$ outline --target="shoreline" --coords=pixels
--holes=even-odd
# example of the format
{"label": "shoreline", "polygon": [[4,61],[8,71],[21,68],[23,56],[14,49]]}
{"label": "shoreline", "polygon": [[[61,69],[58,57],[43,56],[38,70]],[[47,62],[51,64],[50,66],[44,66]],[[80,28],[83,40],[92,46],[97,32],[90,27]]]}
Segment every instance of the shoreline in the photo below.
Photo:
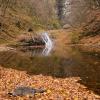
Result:
{"label": "shoreline", "polygon": [[[18,86],[22,85],[23,86],[27,86],[35,88],[41,88],[41,87],[46,89],[48,91],[42,94],[36,94],[35,99],[36,100],[59,100],[57,99],[64,100],[70,100],[74,99],[81,100],[85,99],[87,100],[91,100],[100,99],[100,96],[95,94],[91,91],[89,90],[84,86],[77,82],[81,79],[78,77],[71,77],[67,78],[69,77],[63,78],[54,78],[50,76],[36,75],[30,75],[26,73],[28,72],[22,71],[18,71],[10,68],[10,69],[5,68],[1,67],[0,68],[0,77],[1,75],[0,82],[0,98],[2,98],[2,100],[16,100],[14,99],[19,100],[19,99],[24,100],[29,100],[29,98],[28,96],[20,97],[15,97],[7,95],[7,93],[12,91],[12,90]],[[35,98],[33,97],[31,98],[33,98],[32,100]],[[9,76],[9,80],[8,78]]]}

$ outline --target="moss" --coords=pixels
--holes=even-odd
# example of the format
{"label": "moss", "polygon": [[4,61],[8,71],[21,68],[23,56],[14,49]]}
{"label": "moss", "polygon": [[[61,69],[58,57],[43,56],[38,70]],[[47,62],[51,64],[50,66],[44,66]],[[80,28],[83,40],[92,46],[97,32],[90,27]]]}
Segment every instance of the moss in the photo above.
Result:
{"label": "moss", "polygon": [[75,44],[79,42],[81,34],[77,32],[72,32],[71,35],[71,42]]}
{"label": "moss", "polygon": [[59,19],[53,19],[49,22],[53,29],[59,29],[61,26],[58,20]]}

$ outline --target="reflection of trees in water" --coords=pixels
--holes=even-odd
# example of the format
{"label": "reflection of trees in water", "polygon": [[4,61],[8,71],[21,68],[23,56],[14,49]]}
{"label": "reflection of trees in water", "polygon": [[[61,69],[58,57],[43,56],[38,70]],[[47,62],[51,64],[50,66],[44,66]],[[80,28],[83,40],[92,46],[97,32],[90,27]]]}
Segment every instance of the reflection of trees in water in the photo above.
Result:
{"label": "reflection of trees in water", "polygon": [[[1,65],[5,67],[11,67],[17,69],[22,69],[24,67],[28,67],[30,63],[31,63],[29,58],[25,57],[25,56],[20,54],[19,52],[19,54],[16,52],[9,51],[7,52],[0,52],[0,65]],[[23,65],[24,65],[24,66],[23,67]]]}
{"label": "reflection of trees in water", "polygon": [[42,51],[43,53],[44,48],[28,48],[30,47],[22,49],[19,50],[31,57],[38,56],[42,56]]}
{"label": "reflection of trees in water", "polygon": [[50,75],[50,76],[63,78],[68,77],[79,77],[82,79],[78,82],[82,84],[83,84],[95,92],[100,94],[100,65],[99,58],[100,57],[89,54],[81,53],[78,52],[78,55],[74,55],[74,57],[70,56],[69,58],[55,56],[51,55],[52,56],[48,56],[42,57],[44,56],[32,57],[28,56],[25,52],[25,54],[20,52],[14,52],[10,51],[8,52],[0,52],[0,65],[11,68],[19,70],[23,70],[27,71],[28,74],[33,74],[38,75],[36,74]]}
{"label": "reflection of trees in water", "polygon": [[83,66],[84,68],[83,72],[84,70],[84,75],[83,77],[80,73],[81,81],[80,79],[79,83],[83,84],[89,88],[90,89],[94,91],[95,93],[100,94],[100,54],[98,54],[94,52],[90,53],[83,53],[82,56],[84,60],[85,63],[87,63]]}
{"label": "reflection of trees in water", "polygon": [[21,49],[20,50],[25,53],[29,55],[28,56],[32,57],[37,56],[47,56],[51,53],[51,49],[45,48],[46,47],[42,48],[33,48]]}

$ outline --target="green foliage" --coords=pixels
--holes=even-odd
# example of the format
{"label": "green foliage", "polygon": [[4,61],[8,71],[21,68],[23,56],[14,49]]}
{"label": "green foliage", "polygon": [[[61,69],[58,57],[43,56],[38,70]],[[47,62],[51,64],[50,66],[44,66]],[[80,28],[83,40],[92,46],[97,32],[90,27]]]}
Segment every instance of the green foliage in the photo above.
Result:
{"label": "green foliage", "polygon": [[59,22],[56,18],[55,20],[52,20],[50,24],[52,25],[54,29],[57,29],[61,27]]}
{"label": "green foliage", "polygon": [[71,33],[71,39],[72,43],[76,44],[77,43],[79,42],[81,34],[77,32],[73,32],[75,33]]}

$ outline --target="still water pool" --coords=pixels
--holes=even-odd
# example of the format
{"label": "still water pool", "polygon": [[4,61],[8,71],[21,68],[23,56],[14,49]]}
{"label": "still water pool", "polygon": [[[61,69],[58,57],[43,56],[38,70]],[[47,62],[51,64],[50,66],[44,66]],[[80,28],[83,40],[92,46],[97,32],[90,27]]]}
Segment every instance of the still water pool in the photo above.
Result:
{"label": "still water pool", "polygon": [[26,50],[28,49],[22,50],[16,50],[1,51],[0,54],[0,65],[7,68],[14,68],[12,69],[27,71],[28,74],[33,75],[37,75],[42,74],[48,76],[50,76],[58,78],[76,77],[80,77],[81,79],[79,82],[79,83],[84,85],[89,89],[95,92],[96,93],[100,94],[100,55],[99,53],[89,52],[84,52],[80,50],[76,47],[67,46],[67,47],[56,49],[52,50],[49,54],[45,56],[43,53],[43,49],[35,48],[37,49]]}

